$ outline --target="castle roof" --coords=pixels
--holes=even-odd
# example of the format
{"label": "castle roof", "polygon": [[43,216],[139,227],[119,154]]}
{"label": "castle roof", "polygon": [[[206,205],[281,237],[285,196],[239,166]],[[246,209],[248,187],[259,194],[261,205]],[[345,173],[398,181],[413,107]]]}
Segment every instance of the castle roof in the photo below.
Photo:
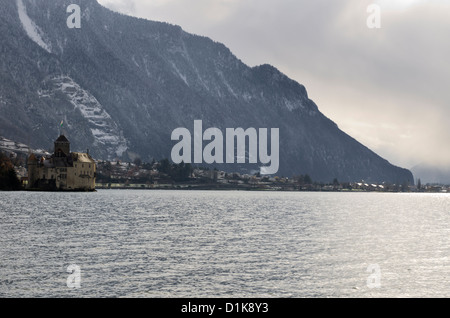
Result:
{"label": "castle roof", "polygon": [[29,156],[28,160],[31,161],[38,161],[34,153],[33,153]]}
{"label": "castle roof", "polygon": [[95,161],[91,158],[89,154],[84,153],[72,152],[71,154],[74,162],[87,163],[95,163]]}
{"label": "castle roof", "polygon": [[69,141],[64,135],[60,135],[56,140],[56,142],[69,142]]}

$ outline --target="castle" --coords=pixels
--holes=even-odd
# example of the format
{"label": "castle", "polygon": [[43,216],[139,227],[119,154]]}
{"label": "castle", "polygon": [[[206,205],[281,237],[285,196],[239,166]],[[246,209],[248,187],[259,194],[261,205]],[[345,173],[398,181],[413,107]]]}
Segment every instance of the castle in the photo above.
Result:
{"label": "castle", "polygon": [[41,190],[56,191],[60,190],[71,191],[95,191],[96,167],[95,162],[88,153],[84,153],[70,152],[70,142],[62,133],[54,143],[54,153],[50,156],[46,156],[38,158],[35,154],[31,154],[28,159],[28,189],[33,190]]}

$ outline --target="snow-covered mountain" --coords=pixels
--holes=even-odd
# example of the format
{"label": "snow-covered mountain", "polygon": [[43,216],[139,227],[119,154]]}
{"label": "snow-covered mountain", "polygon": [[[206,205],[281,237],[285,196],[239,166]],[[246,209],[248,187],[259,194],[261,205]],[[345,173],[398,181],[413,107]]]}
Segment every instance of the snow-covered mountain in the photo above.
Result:
{"label": "snow-covered mountain", "polygon": [[[34,148],[48,149],[59,132],[59,123],[63,120],[66,134],[76,149],[89,149],[93,156],[104,159],[121,158],[131,160],[138,156],[143,160],[170,158],[172,146],[171,133],[175,128],[184,127],[192,130],[194,120],[202,120],[204,127],[217,127],[223,131],[227,128],[280,128],[280,167],[278,175],[308,174],[316,181],[330,181],[337,177],[340,181],[366,180],[372,182],[413,182],[412,172],[394,166],[343,132],[319,111],[315,103],[309,99],[305,88],[268,64],[250,68],[232,54],[227,47],[208,38],[186,33],[178,26],[130,17],[110,11],[93,0],[4,0],[0,9],[0,135],[12,140],[29,144]],[[66,10],[71,3],[81,7],[81,28],[68,28],[66,22],[69,15]],[[225,170],[255,171],[255,165],[218,166]]]}
{"label": "snow-covered mountain", "polygon": [[51,155],[51,153],[43,149],[32,149],[27,145],[7,139],[1,136],[0,137],[0,152],[2,152],[13,156],[20,155],[28,156],[31,152],[32,153],[42,156],[46,156]]}

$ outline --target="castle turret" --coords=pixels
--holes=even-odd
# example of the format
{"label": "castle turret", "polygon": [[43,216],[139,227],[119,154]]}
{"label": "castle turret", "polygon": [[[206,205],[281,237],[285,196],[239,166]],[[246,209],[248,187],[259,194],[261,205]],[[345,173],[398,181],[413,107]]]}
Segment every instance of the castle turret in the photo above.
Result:
{"label": "castle turret", "polygon": [[54,143],[54,153],[55,157],[65,157],[69,156],[70,152],[70,143],[67,138],[63,135],[60,135],[56,141]]}
{"label": "castle turret", "polygon": [[38,161],[35,155],[33,154],[31,154],[28,159],[27,161],[28,171],[28,188],[32,188],[35,186],[34,185],[38,179],[38,170],[37,172]]}

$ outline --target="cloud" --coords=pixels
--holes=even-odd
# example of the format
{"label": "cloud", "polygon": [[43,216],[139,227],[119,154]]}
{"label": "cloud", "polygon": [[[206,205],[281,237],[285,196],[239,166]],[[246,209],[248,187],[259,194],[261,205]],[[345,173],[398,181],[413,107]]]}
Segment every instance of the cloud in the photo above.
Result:
{"label": "cloud", "polygon": [[[292,78],[305,85],[311,98],[318,104],[320,110],[338,124],[341,129],[393,163],[409,168],[421,162],[437,161],[450,165],[450,150],[447,146],[450,139],[450,64],[447,59],[450,54],[450,2],[441,0],[366,0],[360,1],[250,0],[138,0],[99,0],[101,4],[120,12],[149,19],[177,24],[189,32],[207,36],[228,46],[236,56],[251,66],[266,63],[273,65]],[[367,29],[367,5],[377,3],[381,8],[381,29]]]}

